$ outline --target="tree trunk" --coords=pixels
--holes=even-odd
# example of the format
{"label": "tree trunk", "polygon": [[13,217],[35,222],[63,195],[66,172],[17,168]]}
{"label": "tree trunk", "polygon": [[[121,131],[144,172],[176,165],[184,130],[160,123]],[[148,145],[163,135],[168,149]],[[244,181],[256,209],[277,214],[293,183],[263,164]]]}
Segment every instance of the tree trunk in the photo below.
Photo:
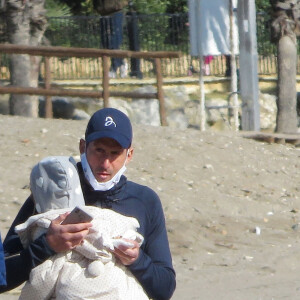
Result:
{"label": "tree trunk", "polygon": [[292,39],[289,35],[284,35],[279,39],[278,44],[278,87],[277,110],[277,115],[276,132],[285,133],[297,133],[297,122],[296,99],[296,89],[297,57],[297,52],[296,37]]}
{"label": "tree trunk", "polygon": [[[6,5],[6,17],[9,42],[14,44],[18,44],[34,46],[40,45],[45,31],[47,22],[46,21],[44,6],[45,0],[25,0],[21,1],[7,0]],[[38,79],[40,62],[41,58],[27,55],[12,55],[10,63],[11,84],[26,87],[38,87]],[[30,117],[38,117],[38,96],[20,95],[14,95],[12,94],[10,98],[10,113],[13,115],[18,115]]]}

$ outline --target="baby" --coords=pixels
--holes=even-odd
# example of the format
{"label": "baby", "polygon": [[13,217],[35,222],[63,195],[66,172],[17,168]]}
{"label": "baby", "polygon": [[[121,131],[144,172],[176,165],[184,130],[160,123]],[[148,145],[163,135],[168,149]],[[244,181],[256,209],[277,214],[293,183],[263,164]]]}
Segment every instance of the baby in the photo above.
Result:
{"label": "baby", "polygon": [[123,243],[127,243],[122,238],[135,240],[141,245],[144,239],[137,231],[139,224],[135,218],[124,216],[113,211],[92,206],[85,206],[79,178],[76,167],[76,163],[72,157],[57,156],[45,158],[32,168],[30,179],[30,186],[38,214],[31,217],[24,223],[15,227],[24,247],[41,235],[46,232],[52,220],[64,213],[70,211],[75,207],[81,207],[93,217],[92,226],[83,244],[65,253],[56,254],[32,270],[29,279],[23,288],[19,299],[25,300],[52,299],[60,300],[67,299],[118,299],[135,300],[149,299],[138,282],[128,269],[119,262],[111,253],[114,248]]}

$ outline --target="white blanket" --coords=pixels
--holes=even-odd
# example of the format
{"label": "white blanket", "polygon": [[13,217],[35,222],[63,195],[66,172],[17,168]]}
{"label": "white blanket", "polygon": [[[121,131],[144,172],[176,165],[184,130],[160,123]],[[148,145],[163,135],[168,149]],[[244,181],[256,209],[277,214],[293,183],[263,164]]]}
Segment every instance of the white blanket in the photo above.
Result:
{"label": "white blanket", "polygon": [[[56,255],[47,260],[42,264],[33,269],[30,274],[30,278],[23,288],[19,299],[26,300],[54,299],[58,300],[85,299],[111,299],[138,300],[149,299],[138,282],[128,269],[116,260],[114,256],[111,252],[118,244],[123,242],[120,237],[132,239],[137,241],[141,244],[144,238],[136,231],[139,226],[138,221],[134,218],[124,216],[108,209],[104,209],[88,206],[84,208],[94,217],[92,222],[93,226],[88,235],[81,246],[77,246],[73,251]],[[24,223],[17,226],[16,231],[19,235],[24,246],[25,247],[33,240],[46,231],[52,220],[70,209],[60,209],[33,216]]]}

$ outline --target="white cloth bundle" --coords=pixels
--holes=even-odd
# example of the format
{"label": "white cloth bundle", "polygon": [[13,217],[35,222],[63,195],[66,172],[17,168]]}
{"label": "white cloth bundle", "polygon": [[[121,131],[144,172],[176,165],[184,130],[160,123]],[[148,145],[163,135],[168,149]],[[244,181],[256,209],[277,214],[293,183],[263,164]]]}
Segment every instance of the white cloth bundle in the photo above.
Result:
{"label": "white cloth bundle", "polygon": [[[149,299],[138,282],[128,269],[116,260],[110,251],[124,242],[121,238],[126,238],[135,240],[142,245],[143,237],[136,231],[139,226],[138,221],[134,218],[124,216],[108,209],[102,209],[97,207],[85,206],[85,208],[94,218],[92,222],[93,226],[82,245],[76,247],[73,251],[57,254],[32,270],[29,279],[23,288],[19,299],[24,300],[57,299],[56,300],[88,299],[127,300],[137,300]],[[24,246],[25,247],[33,240],[45,232],[54,218],[71,209],[60,209],[33,216],[24,223],[16,226],[16,231],[19,235]]]}

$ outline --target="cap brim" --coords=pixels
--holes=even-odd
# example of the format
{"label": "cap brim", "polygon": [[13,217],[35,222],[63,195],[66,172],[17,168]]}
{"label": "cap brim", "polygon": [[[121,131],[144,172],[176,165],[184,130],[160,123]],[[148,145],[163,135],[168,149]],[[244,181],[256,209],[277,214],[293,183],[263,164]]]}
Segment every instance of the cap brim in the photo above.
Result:
{"label": "cap brim", "polygon": [[124,136],[119,133],[114,132],[110,131],[103,131],[99,132],[95,132],[91,134],[86,137],[86,142],[89,143],[95,140],[102,138],[109,138],[113,139],[119,143],[122,147],[122,148],[127,149],[131,146],[131,142]]}

